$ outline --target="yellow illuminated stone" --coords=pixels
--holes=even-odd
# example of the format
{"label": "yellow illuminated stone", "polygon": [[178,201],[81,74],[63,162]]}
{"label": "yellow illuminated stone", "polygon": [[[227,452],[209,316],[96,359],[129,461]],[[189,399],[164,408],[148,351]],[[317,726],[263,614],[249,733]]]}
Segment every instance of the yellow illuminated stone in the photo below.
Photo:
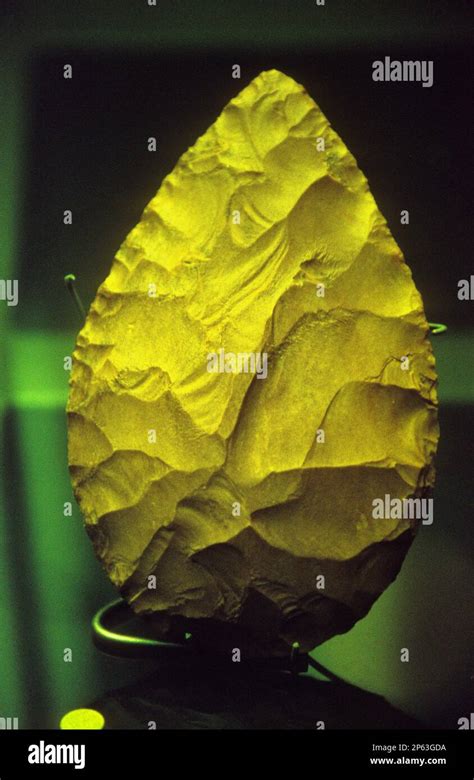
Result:
{"label": "yellow illuminated stone", "polygon": [[432,463],[438,437],[434,363],[422,301],[401,254],[354,159],[311,97],[292,79],[274,69],[261,74],[227,105],[215,123],[181,158],[122,245],[79,333],[74,355],[68,410],[70,470],[75,492],[97,553],[109,576],[138,613],[149,614],[154,631],[163,635],[185,626],[211,645],[248,647],[251,652],[284,653],[297,640],[304,651],[353,626],[396,575],[418,524],[413,518],[373,517],[374,499],[424,497],[434,478]]}
{"label": "yellow illuminated stone", "polygon": [[99,730],[104,728],[105,720],[102,714],[96,710],[83,708],[84,709],[79,709],[73,710],[64,715],[60,723],[60,730]]}

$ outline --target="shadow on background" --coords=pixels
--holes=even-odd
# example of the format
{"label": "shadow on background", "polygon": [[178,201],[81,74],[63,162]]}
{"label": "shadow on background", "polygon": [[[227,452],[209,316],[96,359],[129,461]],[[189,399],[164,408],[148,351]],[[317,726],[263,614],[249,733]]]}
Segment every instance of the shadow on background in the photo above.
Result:
{"label": "shadow on background", "polygon": [[293,676],[289,673],[252,673],[241,670],[229,660],[225,666],[210,666],[205,669],[191,662],[184,667],[167,663],[153,674],[130,686],[110,691],[90,705],[104,715],[106,728],[129,729],[310,729],[407,729],[422,728],[421,724],[394,708],[381,697],[344,683],[326,682],[304,675]]}

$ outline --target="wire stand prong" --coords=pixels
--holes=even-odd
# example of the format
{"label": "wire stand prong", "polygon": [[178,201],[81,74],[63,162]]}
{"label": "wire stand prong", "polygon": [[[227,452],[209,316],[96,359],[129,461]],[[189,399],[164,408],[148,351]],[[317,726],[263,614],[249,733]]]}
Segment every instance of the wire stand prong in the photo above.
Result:
{"label": "wire stand prong", "polygon": [[[228,654],[221,652],[213,652],[209,647],[205,650],[193,641],[193,635],[188,631],[183,632],[182,641],[161,641],[151,637],[134,635],[124,632],[121,627],[133,616],[133,612],[126,602],[120,599],[102,607],[94,616],[92,622],[92,634],[94,643],[99,650],[113,656],[133,658],[146,658],[163,659],[167,657],[189,666],[191,658],[205,666],[209,664],[222,667],[229,665]],[[295,642],[292,647],[289,656],[257,657],[246,659],[241,667],[256,671],[284,671],[296,675],[308,672],[309,657],[307,653],[301,652],[299,643]]]}
{"label": "wire stand prong", "polygon": [[83,304],[79,295],[76,288],[76,278],[74,274],[67,274],[64,278],[64,282],[69,292],[80,315],[83,320],[86,318],[86,313]]}
{"label": "wire stand prong", "polygon": [[428,323],[432,335],[438,335],[443,333],[447,331],[447,329],[448,329],[446,325],[441,323]]}

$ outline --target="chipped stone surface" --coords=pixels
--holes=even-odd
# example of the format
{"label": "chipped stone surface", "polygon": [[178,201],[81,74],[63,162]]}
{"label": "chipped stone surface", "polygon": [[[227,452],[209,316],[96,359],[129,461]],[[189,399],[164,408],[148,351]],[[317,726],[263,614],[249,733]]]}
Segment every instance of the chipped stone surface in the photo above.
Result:
{"label": "chipped stone surface", "polygon": [[[434,364],[422,302],[409,270],[351,154],[304,89],[280,71],[263,72],[227,105],[215,123],[181,158],[118,251],[107,279],[100,287],[76,342],[68,406],[69,460],[74,490],[97,554],[110,577],[137,613],[150,613],[155,630],[165,636],[186,625],[211,644],[238,641],[253,652],[281,653],[297,640],[305,650],[354,625],[397,574],[417,524],[412,520],[372,518],[374,498],[423,496],[434,479],[432,464],[438,437]],[[210,354],[267,356],[267,378],[248,370],[208,371]]]}

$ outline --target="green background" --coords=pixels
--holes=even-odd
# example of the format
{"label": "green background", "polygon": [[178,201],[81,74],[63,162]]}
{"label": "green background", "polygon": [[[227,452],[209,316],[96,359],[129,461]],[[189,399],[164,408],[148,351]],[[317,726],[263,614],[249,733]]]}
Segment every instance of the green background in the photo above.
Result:
{"label": "green background", "polygon": [[[433,527],[422,527],[398,578],[354,629],[316,649],[314,657],[359,687],[378,693],[425,723],[456,728],[457,719],[473,710],[472,463],[474,412],[472,301],[457,301],[457,281],[471,274],[469,151],[469,60],[465,51],[472,32],[467,3],[421,2],[378,3],[306,2],[159,2],[156,9],[138,1],[130,3],[2,3],[0,92],[1,124],[0,164],[1,278],[20,279],[20,300],[16,310],[0,302],[0,386],[2,479],[0,483],[0,716],[20,717],[20,727],[56,727],[62,714],[140,676],[153,663],[112,659],[99,654],[90,641],[90,619],[97,608],[117,595],[96,562],[75,506],[72,517],[63,517],[63,502],[73,501],[67,469],[65,414],[68,375],[62,362],[72,351],[79,322],[61,282],[64,273],[75,272],[86,304],[108,272],[113,253],[180,154],[210,125],[228,99],[263,68],[279,67],[303,82],[355,155],[411,267],[431,321],[448,322],[449,332],[433,339],[439,376],[441,436]],[[370,78],[372,60],[386,55],[435,60],[435,86],[430,90],[417,85],[374,85]],[[158,151],[151,161],[143,142],[150,135],[158,136]],[[72,62],[74,77],[69,85],[61,77],[61,64]],[[242,81],[232,81],[230,65],[241,63]],[[63,209],[73,209],[73,226],[62,225]],[[399,211],[410,209],[410,226],[399,225]],[[401,647],[410,648],[410,663],[400,663]],[[63,663],[63,648],[72,648],[73,663]]]}

